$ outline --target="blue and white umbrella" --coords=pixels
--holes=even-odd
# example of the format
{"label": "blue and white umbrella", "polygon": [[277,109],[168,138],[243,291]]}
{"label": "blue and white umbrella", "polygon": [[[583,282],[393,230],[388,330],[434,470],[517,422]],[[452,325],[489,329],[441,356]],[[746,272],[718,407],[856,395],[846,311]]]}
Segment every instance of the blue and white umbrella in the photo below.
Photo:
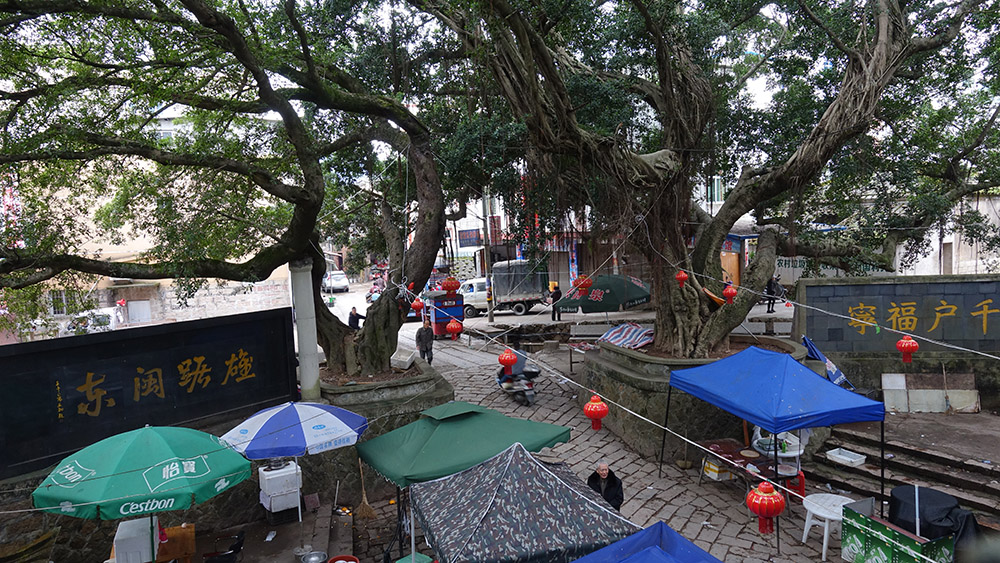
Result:
{"label": "blue and white umbrella", "polygon": [[355,444],[368,425],[365,417],[335,406],[304,402],[290,402],[259,411],[221,437],[226,442],[249,459],[263,459],[283,457],[295,457],[321,452]]}

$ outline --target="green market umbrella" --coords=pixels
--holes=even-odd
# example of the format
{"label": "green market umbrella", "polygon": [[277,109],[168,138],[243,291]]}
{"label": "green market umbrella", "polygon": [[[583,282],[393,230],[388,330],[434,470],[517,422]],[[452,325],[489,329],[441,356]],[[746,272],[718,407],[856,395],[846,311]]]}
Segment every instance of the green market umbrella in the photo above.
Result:
{"label": "green market umbrella", "polygon": [[68,456],[46,478],[32,494],[34,506],[46,511],[80,518],[110,520],[187,508],[210,499],[251,476],[250,462],[215,436],[189,428],[147,427],[109,437]]}
{"label": "green market umbrella", "polygon": [[491,458],[515,443],[520,443],[529,451],[535,452],[570,439],[570,428],[509,417],[496,411],[465,402],[451,402],[423,411],[421,418],[414,422],[357,445],[360,457],[385,477],[402,488],[412,483],[427,481],[459,472]]}
{"label": "green market umbrella", "polygon": [[573,289],[556,305],[561,312],[576,312],[579,307],[583,313],[602,312],[613,312],[623,309],[628,309],[650,301],[651,294],[649,285],[636,277],[617,275],[599,275],[594,278],[587,295],[580,296],[577,288]]}

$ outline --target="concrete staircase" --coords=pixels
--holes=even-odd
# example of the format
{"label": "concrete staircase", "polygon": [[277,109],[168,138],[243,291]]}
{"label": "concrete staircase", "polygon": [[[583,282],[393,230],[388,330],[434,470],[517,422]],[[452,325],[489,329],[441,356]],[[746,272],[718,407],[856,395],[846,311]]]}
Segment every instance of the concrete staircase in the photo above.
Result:
{"label": "concrete staircase", "polygon": [[[979,523],[1000,532],[1000,466],[973,459],[961,459],[951,455],[894,441],[886,441],[885,501],[893,487],[906,484],[930,487],[949,494],[958,499],[960,506],[973,511]],[[829,483],[833,487],[861,495],[880,498],[880,445],[878,436],[853,430],[835,427],[831,437],[809,463],[802,465],[808,481]],[[867,456],[866,463],[857,467],[851,467],[829,459],[825,452],[840,447]]]}

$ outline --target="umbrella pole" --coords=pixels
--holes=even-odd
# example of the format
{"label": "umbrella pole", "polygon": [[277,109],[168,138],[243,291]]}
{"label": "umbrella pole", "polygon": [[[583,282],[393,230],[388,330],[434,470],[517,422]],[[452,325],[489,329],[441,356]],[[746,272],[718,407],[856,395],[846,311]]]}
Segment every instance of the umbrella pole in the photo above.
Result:
{"label": "umbrella pole", "polygon": [[156,547],[155,543],[157,538],[154,535],[155,532],[154,517],[152,513],[150,515],[150,536],[151,558],[151,562],[156,560]]}
{"label": "umbrella pole", "polygon": [[[297,507],[300,532],[300,545],[299,550],[303,554],[310,552],[313,547],[304,543],[304,527],[302,518],[301,503],[302,505],[301,490],[296,478],[297,488],[296,490],[297,494]],[[298,467],[297,456],[293,458],[297,468]]]}
{"label": "umbrella pole", "polygon": [[415,554],[415,527],[412,503],[412,498],[408,498],[407,504],[408,504],[410,524],[410,537],[411,559],[411,563],[416,563]]}

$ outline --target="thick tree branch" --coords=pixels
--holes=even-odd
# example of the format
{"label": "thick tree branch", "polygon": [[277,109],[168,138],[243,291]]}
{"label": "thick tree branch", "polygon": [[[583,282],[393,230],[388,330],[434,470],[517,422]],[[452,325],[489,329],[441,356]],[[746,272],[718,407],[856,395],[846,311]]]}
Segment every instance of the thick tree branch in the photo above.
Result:
{"label": "thick tree branch", "polygon": [[827,35],[836,48],[852,59],[856,59],[860,58],[860,53],[856,50],[850,47],[831,29],[827,26],[823,20],[816,15],[804,0],[797,0],[798,5],[807,18],[811,21]]}
{"label": "thick tree branch", "polygon": [[261,281],[267,278],[275,268],[298,256],[298,252],[280,243],[265,248],[245,263],[236,263],[207,259],[174,262],[150,263],[115,262],[92,259],[74,255],[34,253],[8,249],[0,262],[0,287],[22,288],[47,280],[67,270],[114,277],[142,279],[193,278],[216,278],[234,281]]}
{"label": "thick tree branch", "polygon": [[944,29],[928,37],[917,38],[912,41],[910,47],[910,54],[937,50],[954,40],[958,34],[967,17],[980,6],[986,2],[986,0],[963,0],[958,6],[947,25]]}

